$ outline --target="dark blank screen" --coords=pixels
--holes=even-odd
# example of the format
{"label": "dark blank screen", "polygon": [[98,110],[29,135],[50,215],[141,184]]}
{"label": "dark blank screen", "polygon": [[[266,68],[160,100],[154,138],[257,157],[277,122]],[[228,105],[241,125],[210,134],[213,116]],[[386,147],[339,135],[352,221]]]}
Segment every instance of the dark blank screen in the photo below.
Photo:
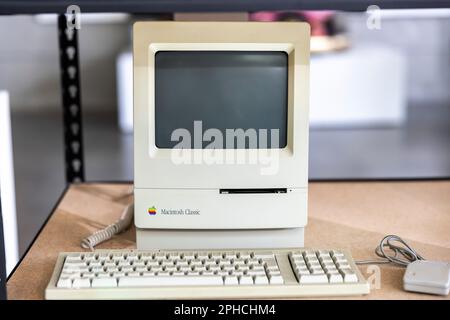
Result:
{"label": "dark blank screen", "polygon": [[[287,102],[288,58],[286,52],[236,51],[160,51],[155,54],[155,140],[157,148],[172,148],[179,142],[170,140],[172,133],[175,129],[184,128],[191,132],[192,148],[194,139],[194,121],[202,121],[203,131],[212,128],[219,129],[225,138],[227,129],[264,129],[268,130],[268,140],[266,146],[270,148],[277,147],[282,148],[286,147],[287,131]],[[278,147],[270,141],[270,129],[279,129]],[[210,142],[204,142],[203,148]],[[247,142],[245,148],[249,147]]]}

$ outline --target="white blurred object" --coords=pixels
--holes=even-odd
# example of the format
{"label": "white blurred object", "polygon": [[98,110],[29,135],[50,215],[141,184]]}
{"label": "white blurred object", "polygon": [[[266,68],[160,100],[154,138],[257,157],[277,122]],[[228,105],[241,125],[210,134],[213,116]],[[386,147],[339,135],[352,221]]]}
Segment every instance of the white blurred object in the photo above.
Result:
{"label": "white blurred object", "polygon": [[312,56],[310,66],[310,126],[324,127],[329,126],[341,127],[348,126],[369,126],[400,125],[404,122],[406,115],[406,59],[396,50],[380,46],[372,46],[368,47],[356,47],[340,52]]}
{"label": "white blurred object", "polygon": [[[311,56],[310,67],[310,123],[312,127],[379,126],[394,126],[401,125],[406,117],[407,96],[406,87],[406,58],[396,50],[380,46],[353,47],[348,50]],[[133,89],[132,62],[132,52],[124,52],[117,57],[118,119],[122,132],[131,133],[133,129],[133,102],[132,93]]]}
{"label": "white blurred object", "polygon": [[450,9],[439,8],[437,9],[382,9],[380,12],[382,19],[386,18],[387,19],[445,19],[450,17]]}
{"label": "white blurred object", "polygon": [[[126,23],[130,21],[130,15],[125,13],[84,13],[81,7],[81,20],[82,24],[105,24]],[[56,24],[57,20],[58,14],[39,14],[35,16],[35,21],[40,24]]]}
{"label": "white blurred object", "polygon": [[131,51],[125,51],[118,56],[116,64],[117,74],[117,84],[118,106],[118,116],[119,126],[122,132],[127,133],[132,133],[133,129],[133,68],[132,55]]}
{"label": "white blurred object", "polygon": [[1,209],[3,220],[3,227],[5,247],[6,263],[6,268],[7,276],[12,271],[18,261],[19,252],[18,247],[17,224],[16,213],[15,190],[14,177],[12,139],[11,130],[9,99],[7,91],[0,91],[0,178]]}

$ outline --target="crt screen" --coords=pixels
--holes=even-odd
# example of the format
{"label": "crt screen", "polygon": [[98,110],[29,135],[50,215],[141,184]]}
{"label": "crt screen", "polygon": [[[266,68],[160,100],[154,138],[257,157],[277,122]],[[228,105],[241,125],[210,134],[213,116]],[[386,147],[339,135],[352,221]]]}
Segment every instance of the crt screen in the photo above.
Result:
{"label": "crt screen", "polygon": [[[257,134],[256,146],[262,148],[282,148],[286,147],[287,131],[287,104],[288,58],[286,52],[256,51],[160,51],[155,54],[155,140],[157,148],[171,148],[177,145],[179,141],[171,141],[172,132],[182,127],[191,133],[191,148],[205,148],[211,141],[194,144],[194,121],[201,121],[202,133],[211,128],[219,129],[225,139],[228,129],[253,129],[259,134],[259,129],[267,129],[267,136]],[[224,139],[223,148],[254,148],[255,144],[250,144],[247,139],[244,146],[235,144],[231,145]],[[278,129],[278,143],[271,139],[271,129]]]}

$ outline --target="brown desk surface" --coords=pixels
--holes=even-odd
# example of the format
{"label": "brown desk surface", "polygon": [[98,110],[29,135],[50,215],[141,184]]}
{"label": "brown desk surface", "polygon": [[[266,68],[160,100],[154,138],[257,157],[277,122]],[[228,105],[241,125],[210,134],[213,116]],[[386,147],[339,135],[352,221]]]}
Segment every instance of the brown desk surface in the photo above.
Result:
{"label": "brown desk surface", "polygon": [[[309,183],[309,221],[306,230],[305,245],[309,247],[326,248],[349,248],[355,260],[374,258],[373,250],[384,235],[395,234],[408,240],[413,247],[427,259],[450,261],[450,181],[423,181],[419,182],[325,182]],[[7,286],[9,299],[44,299],[44,291],[52,273],[57,256],[60,251],[83,251],[79,245],[82,238],[115,221],[126,204],[133,200],[125,194],[130,191],[130,186],[125,184],[78,184],[70,187],[26,255],[8,281]],[[410,293],[402,291],[402,278],[404,269],[389,265],[380,265],[381,277],[381,285],[379,289],[372,289],[370,294],[361,298],[370,299],[434,299],[443,297]],[[100,246],[97,248],[135,248],[134,227],[127,232]],[[371,275],[365,266],[361,266],[361,271],[367,278]]]}

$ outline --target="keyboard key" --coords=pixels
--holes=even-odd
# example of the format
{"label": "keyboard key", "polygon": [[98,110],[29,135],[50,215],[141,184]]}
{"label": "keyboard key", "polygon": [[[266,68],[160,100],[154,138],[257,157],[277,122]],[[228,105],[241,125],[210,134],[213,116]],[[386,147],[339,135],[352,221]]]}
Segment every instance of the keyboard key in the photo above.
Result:
{"label": "keyboard key", "polygon": [[81,277],[81,273],[79,272],[74,272],[66,273],[68,272],[63,272],[61,275],[61,277],[64,277],[72,279],[76,278],[80,278]]}
{"label": "keyboard key", "polygon": [[103,266],[106,267],[115,267],[117,266],[116,263],[111,261],[106,261],[108,262],[105,262]]}
{"label": "keyboard key", "polygon": [[114,278],[110,277],[106,277],[104,278],[96,278],[92,279],[92,288],[108,288],[117,287],[117,280]]}
{"label": "keyboard key", "polygon": [[146,267],[136,267],[136,270],[134,271],[139,272],[144,272],[148,271],[148,268]]}
{"label": "keyboard key", "polygon": [[283,279],[281,275],[269,275],[269,282],[271,285],[282,284],[284,283]]}
{"label": "keyboard key", "polygon": [[71,254],[66,257],[65,262],[82,262],[82,255],[80,254]]}
{"label": "keyboard key", "polygon": [[330,252],[327,250],[318,250],[317,253],[318,256],[321,257],[330,257]]}
{"label": "keyboard key", "polygon": [[332,261],[328,262],[324,262],[322,263],[323,267],[336,267],[335,263]]}
{"label": "keyboard key", "polygon": [[251,254],[247,252],[243,252],[238,255],[239,257],[240,258],[246,260],[244,259],[249,259],[251,258]]}
{"label": "keyboard key", "polygon": [[269,283],[270,282],[270,278],[273,277],[281,276],[281,273],[279,272],[273,272],[271,273],[270,273],[267,275],[269,279]]}
{"label": "keyboard key", "polygon": [[[208,258],[209,259],[205,259],[204,262],[205,265],[215,265],[216,263],[216,259]],[[177,263],[178,265],[178,262]]]}
{"label": "keyboard key", "polygon": [[169,252],[167,256],[168,256],[169,259],[175,259],[180,257],[179,253],[177,252]]}
{"label": "keyboard key", "polygon": [[268,284],[268,280],[266,276],[264,275],[257,275],[255,276],[254,277],[254,284],[257,285],[261,285]]}
{"label": "keyboard key", "polygon": [[231,259],[237,258],[236,256],[236,252],[232,251],[226,251],[228,252],[224,252],[223,255],[224,258]]}
{"label": "keyboard key", "polygon": [[87,266],[85,262],[71,262],[67,263],[67,261],[64,266],[64,268],[71,269],[77,269],[82,267],[86,267]]}
{"label": "keyboard key", "polygon": [[71,268],[64,268],[64,271],[67,272],[89,272],[90,268],[86,266],[81,266],[83,267]]}
{"label": "keyboard key", "polygon": [[320,263],[318,262],[308,262],[307,265],[308,268],[311,269],[317,269],[317,268],[321,269],[322,267]]}
{"label": "keyboard key", "polygon": [[154,276],[152,277],[127,277],[119,278],[119,287],[135,287],[158,286],[189,286],[216,285],[224,285],[222,277],[218,276],[176,276],[166,277]]}
{"label": "keyboard key", "polygon": [[343,262],[338,262],[336,263],[336,267],[340,269],[350,269],[350,265],[347,262],[347,261]]}
{"label": "keyboard key", "polygon": [[260,264],[259,259],[253,258],[249,258],[251,259],[247,259],[247,263],[245,264],[250,265],[258,265]]}
{"label": "keyboard key", "polygon": [[336,272],[331,273],[327,274],[328,278],[330,283],[342,283],[343,281],[343,279],[340,273]]}
{"label": "keyboard key", "polygon": [[114,272],[112,275],[112,277],[117,278],[126,276],[125,275],[125,273],[123,272]]}
{"label": "keyboard key", "polygon": [[230,265],[231,263],[231,261],[227,259],[219,259],[218,264],[221,265]]}
{"label": "keyboard key", "polygon": [[254,265],[250,267],[251,272],[252,271],[256,271],[254,272],[259,271],[264,271],[264,267],[259,265]]}
{"label": "keyboard key", "polygon": [[134,268],[130,266],[125,266],[121,268],[121,271],[126,272],[133,272],[134,270]]}
{"label": "keyboard key", "polygon": [[245,260],[240,258],[236,259],[233,262],[234,265],[237,266],[242,266],[246,265]]}
{"label": "keyboard key", "polygon": [[300,278],[299,283],[302,284],[315,284],[328,283],[328,277],[324,274],[311,274],[309,275],[301,275]]}
{"label": "keyboard key", "polygon": [[134,267],[143,267],[145,266],[145,262],[143,261],[134,261],[133,264]]}
{"label": "keyboard key", "polygon": [[323,270],[327,273],[333,273],[338,272],[337,268],[333,266],[329,267],[324,267]]}
{"label": "keyboard key", "polygon": [[301,274],[310,274],[310,270],[308,268],[304,267],[298,267],[294,270],[298,273]]}
{"label": "keyboard key", "polygon": [[[105,268],[105,267],[100,266],[98,267],[93,267],[89,270],[91,270],[91,272],[96,273],[100,273],[105,272]],[[118,267],[114,267],[115,270]],[[108,269],[108,268],[106,269],[107,271]]]}
{"label": "keyboard key", "polygon": [[98,272],[100,273],[96,273],[96,278],[109,278],[111,276],[110,273],[104,272]]}
{"label": "keyboard key", "polygon": [[254,257],[258,259],[263,259],[274,258],[274,253],[270,251],[264,251],[262,252],[257,252],[253,254]]}
{"label": "keyboard key", "polygon": [[130,265],[129,261],[123,260],[124,261],[119,260],[117,261],[115,262],[117,262],[117,266],[122,267],[129,267]]}
{"label": "keyboard key", "polygon": [[77,278],[79,279],[74,279],[73,284],[72,282],[72,287],[75,288],[90,288],[91,286],[91,281],[87,278]]}
{"label": "keyboard key", "polygon": [[224,284],[227,285],[237,285],[239,284],[238,279],[238,277],[237,276],[233,276],[229,275],[230,276],[225,276],[224,279]]}
{"label": "keyboard key", "polygon": [[[150,271],[156,272],[160,272],[163,271],[163,268],[159,266],[155,266],[157,267],[151,267]],[[191,270],[188,268],[187,267],[185,271]]]}
{"label": "keyboard key", "polygon": [[231,270],[230,275],[240,276],[244,275],[244,272],[242,271],[232,271]]}
{"label": "keyboard key", "polygon": [[324,257],[320,256],[322,257],[319,257],[319,261],[322,263],[333,263],[334,265],[334,262],[330,256]]}
{"label": "keyboard key", "polygon": [[254,284],[253,277],[252,277],[248,275],[243,275],[239,277],[239,284],[242,285],[252,285]]}
{"label": "keyboard key", "polygon": [[213,275],[214,273],[214,271],[212,270],[208,270],[205,266],[204,270],[202,270],[200,271],[202,275]]}
{"label": "keyboard key", "polygon": [[330,253],[332,256],[337,256],[341,255],[342,256],[344,255],[343,252],[342,252],[339,250],[331,250]]}
{"label": "keyboard key", "polygon": [[117,261],[122,261],[126,260],[125,256],[123,254],[119,253],[115,253],[114,255],[113,253],[112,260]]}
{"label": "keyboard key", "polygon": [[206,268],[212,271],[218,271],[222,269],[217,265],[210,265],[212,266],[209,266],[209,268]]}
{"label": "keyboard key", "polygon": [[72,286],[72,279],[71,279],[67,277],[60,277],[57,283],[57,287],[60,288],[71,288]]}
{"label": "keyboard key", "polygon": [[268,259],[264,260],[264,264],[267,269],[277,269],[279,268],[277,263],[275,259],[274,258],[272,259]]}
{"label": "keyboard key", "polygon": [[214,252],[210,254],[209,257],[216,260],[218,259],[222,259],[223,258],[222,253],[218,252]]}
{"label": "keyboard key", "polygon": [[351,283],[358,282],[358,278],[355,272],[350,269],[341,269],[340,272],[344,280],[344,282],[349,283]]}
{"label": "keyboard key", "polygon": [[323,274],[325,273],[323,269],[321,268],[312,268],[311,270],[310,268],[310,273],[313,274]]}
{"label": "keyboard key", "polygon": [[311,250],[306,250],[308,251],[303,251],[302,253],[304,258],[315,258],[313,257],[317,258],[316,252]]}
{"label": "keyboard key", "polygon": [[106,252],[101,252],[95,255],[98,257],[98,260],[110,260],[111,258],[111,257],[110,253]]}
{"label": "keyboard key", "polygon": [[288,256],[294,258],[295,260],[295,258],[299,259],[297,258],[302,258],[303,260],[303,254],[300,252],[292,252],[288,254]]}
{"label": "keyboard key", "polygon": [[193,252],[185,252],[182,256],[183,258],[187,260],[194,259],[195,259],[195,256]]}

